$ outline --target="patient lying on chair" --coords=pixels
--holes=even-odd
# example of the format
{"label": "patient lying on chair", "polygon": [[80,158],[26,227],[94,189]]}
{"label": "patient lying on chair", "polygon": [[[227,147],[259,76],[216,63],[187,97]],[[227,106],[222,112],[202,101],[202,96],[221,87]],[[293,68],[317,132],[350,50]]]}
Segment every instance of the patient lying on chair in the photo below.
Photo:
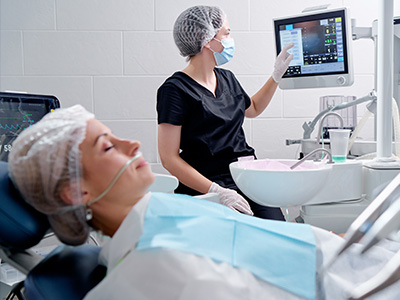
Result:
{"label": "patient lying on chair", "polygon": [[[153,193],[146,191],[155,178],[140,151],[140,142],[118,138],[104,125],[82,107],[78,105],[69,108],[57,110],[22,132],[14,143],[9,159],[9,166],[12,179],[28,203],[47,215],[57,237],[66,244],[78,245],[85,242],[91,228],[111,238],[103,247],[100,257],[101,263],[107,266],[108,272],[106,278],[87,295],[86,299],[333,299],[346,299],[350,290],[370,278],[379,271],[400,247],[394,243],[385,242],[362,257],[351,251],[342,256],[324,273],[320,275],[319,270],[334,254],[343,241],[341,237],[318,228],[303,224],[289,223],[253,218],[236,212],[222,205],[184,195]],[[377,299],[383,295],[388,299],[399,299],[400,285],[396,284],[376,295]]]}

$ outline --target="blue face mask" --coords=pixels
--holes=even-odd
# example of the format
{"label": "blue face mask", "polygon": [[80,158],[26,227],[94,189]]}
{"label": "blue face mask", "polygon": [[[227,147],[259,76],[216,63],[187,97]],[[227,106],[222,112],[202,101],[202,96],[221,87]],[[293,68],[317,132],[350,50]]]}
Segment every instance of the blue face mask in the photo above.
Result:
{"label": "blue face mask", "polygon": [[233,38],[227,38],[220,40],[213,38],[216,40],[220,42],[224,48],[222,52],[218,52],[214,51],[210,48],[211,51],[213,52],[214,56],[217,66],[223,65],[231,60],[233,56],[235,51],[235,47],[234,40]]}

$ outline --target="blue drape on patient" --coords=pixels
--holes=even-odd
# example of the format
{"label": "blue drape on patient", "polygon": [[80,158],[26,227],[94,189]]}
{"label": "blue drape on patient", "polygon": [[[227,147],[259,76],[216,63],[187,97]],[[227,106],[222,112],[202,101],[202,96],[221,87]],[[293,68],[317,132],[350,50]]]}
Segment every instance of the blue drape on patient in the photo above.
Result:
{"label": "blue drape on patient", "polygon": [[169,248],[209,257],[217,262],[224,262],[249,271],[259,278],[295,294],[308,299],[315,299],[316,246],[314,236],[310,226],[303,224],[289,223],[262,219],[240,214],[222,205],[184,195],[153,193],[145,215],[144,231],[138,243],[137,249],[142,250],[154,248]]}

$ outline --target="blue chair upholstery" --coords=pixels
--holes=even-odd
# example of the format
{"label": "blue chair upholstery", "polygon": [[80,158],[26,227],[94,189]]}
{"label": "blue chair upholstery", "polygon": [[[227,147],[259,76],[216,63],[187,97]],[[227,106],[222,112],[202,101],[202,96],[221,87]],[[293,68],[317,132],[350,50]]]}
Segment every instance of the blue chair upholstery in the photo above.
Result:
{"label": "blue chair upholstery", "polygon": [[8,249],[24,250],[36,245],[43,237],[46,232],[50,227],[46,216],[40,213],[26,203],[14,186],[8,176],[8,163],[0,161],[0,226],[1,230],[0,239],[0,245]]}
{"label": "blue chair upholstery", "polygon": [[0,252],[1,258],[23,272],[27,277],[24,283],[25,289],[24,296],[31,300],[50,300],[54,299],[61,300],[67,300],[81,299],[98,283],[103,279],[106,273],[106,268],[97,264],[98,257],[101,247],[87,244],[76,247],[61,245],[48,254],[44,259],[29,249],[39,243],[50,228],[47,217],[36,210],[24,201],[9,178],[8,171],[8,163],[0,162]]}
{"label": "blue chair upholstery", "polygon": [[63,300],[67,300],[83,299],[84,296],[105,277],[106,271],[106,267],[97,264],[100,247],[86,244],[75,247],[63,245],[58,247],[53,251],[29,273],[24,283],[25,287],[25,294],[28,299],[37,300],[48,300],[52,299]]}

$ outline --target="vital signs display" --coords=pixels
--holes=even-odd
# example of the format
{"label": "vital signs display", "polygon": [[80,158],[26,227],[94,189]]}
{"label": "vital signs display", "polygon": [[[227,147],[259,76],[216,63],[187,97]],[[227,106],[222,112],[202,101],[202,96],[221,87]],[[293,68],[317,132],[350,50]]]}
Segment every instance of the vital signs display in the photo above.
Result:
{"label": "vital signs display", "polygon": [[36,95],[20,93],[4,93],[0,92],[0,160],[7,161],[9,152],[12,150],[12,143],[17,136],[21,132],[26,128],[33,125],[45,115],[55,109],[60,107],[59,101],[56,97],[47,95]]}
{"label": "vital signs display", "polygon": [[351,60],[351,28],[346,8],[331,10],[307,13],[291,17],[274,19],[275,41],[277,53],[287,44],[293,43],[295,46],[288,51],[293,55],[293,59],[290,64],[280,83],[280,88],[310,88],[347,86],[353,84],[353,72]]}

